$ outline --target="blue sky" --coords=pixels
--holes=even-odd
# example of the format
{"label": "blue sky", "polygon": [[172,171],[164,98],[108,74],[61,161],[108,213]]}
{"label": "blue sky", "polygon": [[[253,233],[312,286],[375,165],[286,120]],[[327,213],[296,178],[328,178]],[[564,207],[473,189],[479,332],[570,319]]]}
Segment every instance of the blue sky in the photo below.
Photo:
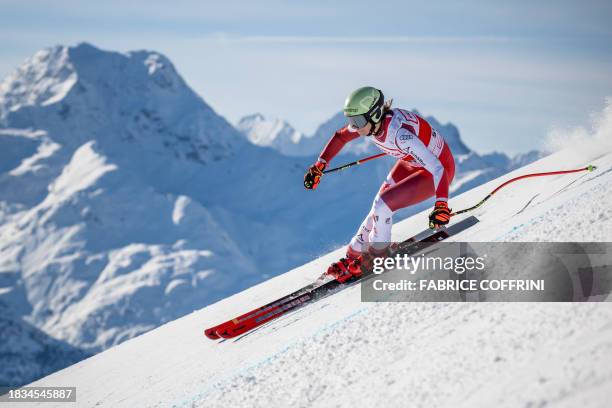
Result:
{"label": "blue sky", "polygon": [[441,121],[455,123],[470,146],[483,153],[494,150],[516,153],[543,146],[548,130],[588,124],[592,113],[602,110],[606,96],[612,96],[612,1],[461,1],[415,2],[305,1],[223,2],[189,1],[6,1],[0,0],[0,78],[4,76],[37,50],[55,44],[73,45],[84,40],[105,49],[124,51],[146,49],[159,51],[169,56],[185,79],[215,110],[233,122],[253,112],[286,119],[298,129],[310,134],[319,124],[341,109],[345,96],[354,88],[367,84],[379,87],[401,107],[414,108]]}

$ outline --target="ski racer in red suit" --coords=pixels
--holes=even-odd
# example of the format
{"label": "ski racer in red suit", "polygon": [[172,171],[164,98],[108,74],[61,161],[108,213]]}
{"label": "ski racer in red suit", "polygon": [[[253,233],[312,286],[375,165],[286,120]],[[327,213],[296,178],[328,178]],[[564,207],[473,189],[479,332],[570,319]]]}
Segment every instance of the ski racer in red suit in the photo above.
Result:
{"label": "ski racer in red suit", "polygon": [[309,169],[304,178],[304,186],[308,189],[315,189],[319,183],[324,169],[345,144],[359,137],[365,137],[385,153],[398,159],[375,197],[370,211],[349,243],[345,257],[331,265],[327,272],[341,282],[361,274],[361,265],[373,256],[385,254],[391,238],[392,216],[395,211],[415,204],[434,196],[436,199],[434,208],[429,217],[430,227],[438,228],[448,223],[450,218],[450,210],[447,204],[449,192],[449,186],[453,179],[455,171],[454,158],[444,138],[423,118],[407,110],[391,108],[391,100],[385,103],[383,93],[378,89],[371,87],[362,87],[353,92],[346,100],[344,109],[349,125],[335,132],[321,153],[317,161]]}

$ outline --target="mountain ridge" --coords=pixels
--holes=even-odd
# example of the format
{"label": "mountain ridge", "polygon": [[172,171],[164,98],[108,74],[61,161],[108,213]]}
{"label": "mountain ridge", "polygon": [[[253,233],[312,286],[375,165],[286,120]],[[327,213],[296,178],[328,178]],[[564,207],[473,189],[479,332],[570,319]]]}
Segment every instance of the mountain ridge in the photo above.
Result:
{"label": "mountain ridge", "polygon": [[[287,121],[280,119],[267,119],[261,112],[245,116],[238,121],[237,129],[245,135],[253,144],[271,147],[288,156],[305,157],[317,156],[335,131],[347,125],[346,118],[342,112],[338,112],[316,128],[314,134],[306,135],[297,130]],[[432,116],[424,116],[417,109],[411,111],[422,116],[437,130],[444,136],[453,154],[461,160],[463,155],[472,155],[482,159],[486,163],[492,166],[499,166],[511,170],[543,156],[541,152],[534,150],[510,157],[500,152],[494,152],[483,154],[479,154],[469,148],[464,142],[457,127],[452,123],[443,124]],[[340,157],[344,155],[362,155],[375,154],[379,151],[364,138],[347,144],[338,155]],[[288,138],[286,133],[299,135]]]}

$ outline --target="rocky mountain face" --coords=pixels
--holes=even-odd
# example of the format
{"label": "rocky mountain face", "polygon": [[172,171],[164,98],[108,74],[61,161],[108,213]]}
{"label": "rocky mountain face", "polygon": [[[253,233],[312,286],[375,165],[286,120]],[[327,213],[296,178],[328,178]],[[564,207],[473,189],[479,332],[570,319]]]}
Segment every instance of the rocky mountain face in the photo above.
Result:
{"label": "rocky mountain face", "polygon": [[42,377],[75,363],[89,356],[86,352],[65,342],[53,338],[15,314],[9,307],[0,302],[0,353],[0,361],[2,365],[0,372],[0,385],[12,387],[28,383],[34,379]]}

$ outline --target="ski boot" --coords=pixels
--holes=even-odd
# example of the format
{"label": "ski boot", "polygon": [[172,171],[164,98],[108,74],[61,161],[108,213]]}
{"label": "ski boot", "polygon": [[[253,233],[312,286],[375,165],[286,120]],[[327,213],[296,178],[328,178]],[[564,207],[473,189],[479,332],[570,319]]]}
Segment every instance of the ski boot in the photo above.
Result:
{"label": "ski boot", "polygon": [[349,280],[353,278],[358,278],[362,275],[361,262],[360,257],[356,258],[346,258],[342,257],[339,261],[332,263],[325,274],[331,276],[339,282],[344,283]]}
{"label": "ski boot", "polygon": [[337,262],[333,263],[327,270],[326,274],[332,276],[341,283],[343,283],[352,278],[360,278],[364,271],[366,271],[370,269],[372,265],[372,258],[370,254],[356,251],[349,246],[347,249],[346,255]]}

